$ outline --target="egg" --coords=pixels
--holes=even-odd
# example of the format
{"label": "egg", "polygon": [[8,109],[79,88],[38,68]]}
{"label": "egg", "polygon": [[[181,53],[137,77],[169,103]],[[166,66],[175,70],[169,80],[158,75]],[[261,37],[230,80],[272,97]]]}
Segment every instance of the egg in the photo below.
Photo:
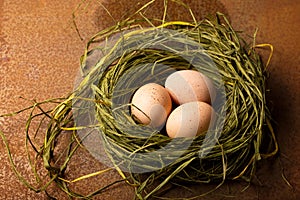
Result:
{"label": "egg", "polygon": [[202,101],[210,104],[214,101],[216,96],[216,92],[213,84],[211,80],[200,72],[193,70],[182,70],[173,73],[167,77],[165,83],[165,87],[169,92],[172,99],[175,103],[179,105],[190,102],[197,101]]}
{"label": "egg", "polygon": [[179,106],[171,112],[166,123],[166,129],[168,136],[172,138],[183,137],[191,138],[205,133],[214,122],[215,116],[215,112],[213,108],[209,104],[202,102],[196,101],[198,102],[191,102],[183,104]]}
{"label": "egg", "polygon": [[131,113],[134,119],[138,122],[145,125],[149,125],[152,127],[161,129],[165,124],[167,118],[171,111],[172,107],[172,103],[171,98],[167,90],[162,86],[158,84],[154,83],[149,83],[144,85],[137,90],[134,94],[131,101],[132,105],[131,106]]}

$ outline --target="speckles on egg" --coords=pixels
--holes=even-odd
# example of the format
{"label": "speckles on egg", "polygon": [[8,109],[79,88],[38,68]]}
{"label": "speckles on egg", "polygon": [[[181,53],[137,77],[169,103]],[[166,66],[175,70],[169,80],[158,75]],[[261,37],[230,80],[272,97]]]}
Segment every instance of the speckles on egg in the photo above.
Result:
{"label": "speckles on egg", "polygon": [[134,94],[132,98],[131,114],[137,122],[156,128],[162,128],[164,125],[168,116],[171,111],[172,107],[172,102],[168,92],[164,87],[158,84],[154,83],[149,83],[144,85],[137,90]]}
{"label": "speckles on egg", "polygon": [[212,82],[208,77],[197,71],[193,70],[182,70],[173,73],[166,79],[165,84],[166,89],[168,90],[172,99],[175,103],[179,105],[190,102],[197,101],[202,101],[211,104],[214,100],[216,96],[216,92]]}
{"label": "speckles on egg", "polygon": [[198,135],[204,134],[209,128],[212,122],[214,124],[215,113],[213,109],[208,103],[202,102],[196,101],[198,102],[191,102],[183,104],[174,109],[168,118],[166,125],[167,135],[172,138],[181,137],[194,137]]}

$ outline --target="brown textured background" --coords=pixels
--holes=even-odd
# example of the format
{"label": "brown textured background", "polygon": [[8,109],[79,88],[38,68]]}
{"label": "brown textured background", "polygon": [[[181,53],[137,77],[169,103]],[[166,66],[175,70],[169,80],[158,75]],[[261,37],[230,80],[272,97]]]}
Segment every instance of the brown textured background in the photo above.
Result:
{"label": "brown textured background", "polygon": [[[106,0],[103,4],[111,13],[114,20],[108,15],[98,1],[84,1],[83,6],[88,5],[87,9],[81,9],[76,12],[78,25],[83,41],[78,37],[72,22],[72,13],[82,1],[78,0],[67,0],[63,1],[53,0],[0,0],[0,114],[15,111],[31,104],[31,103],[18,97],[22,96],[28,99],[43,100],[52,97],[60,97],[72,90],[74,79],[79,67],[79,57],[83,52],[85,43],[93,34],[118,20],[138,6],[138,2],[147,2],[135,0]],[[271,75],[268,84],[270,90],[268,94],[269,102],[275,122],[275,129],[280,147],[281,156],[261,163],[258,167],[256,183],[243,192],[240,191],[245,187],[245,183],[227,183],[214,195],[210,195],[202,199],[227,199],[223,194],[234,196],[228,199],[260,199],[264,200],[271,199],[293,200],[300,199],[300,162],[299,99],[300,29],[300,0],[252,0],[248,1],[240,0],[186,0],[190,5],[199,19],[210,12],[220,11],[228,15],[235,29],[245,31],[246,34],[253,35],[255,28],[259,28],[257,43],[272,43],[275,49],[269,70]],[[0,199],[48,199],[44,193],[37,194],[27,189],[17,181],[10,167],[2,141],[0,147]],[[23,148],[24,144],[24,125],[25,113],[12,118],[0,118],[0,129],[4,131],[12,149],[12,153],[19,169],[30,179],[29,168]],[[104,168],[101,164],[89,156],[87,152],[81,152],[78,156],[78,162],[70,166],[70,176],[91,172]],[[104,193],[97,199],[120,199],[125,200],[134,198],[132,189],[124,184],[119,184]],[[102,176],[95,177],[88,183],[75,186],[83,192],[96,185],[104,185],[119,178],[118,174],[112,171]],[[169,6],[170,19],[189,19],[184,10]],[[161,17],[162,10],[158,7],[163,3],[158,3],[146,12],[150,16]],[[65,195],[52,184],[48,192],[59,199],[66,199]],[[183,197],[191,194],[186,190],[172,190],[168,195],[175,197]],[[199,192],[208,186],[189,186],[194,188]],[[282,177],[283,173],[291,184],[292,188],[288,186]],[[262,51],[262,55],[266,55],[266,51]]]}

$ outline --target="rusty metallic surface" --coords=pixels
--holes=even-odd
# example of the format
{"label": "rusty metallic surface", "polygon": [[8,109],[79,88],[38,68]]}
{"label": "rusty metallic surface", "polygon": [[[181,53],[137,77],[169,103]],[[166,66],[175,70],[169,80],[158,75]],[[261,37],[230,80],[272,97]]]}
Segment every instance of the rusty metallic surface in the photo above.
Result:
{"label": "rusty metallic surface", "polygon": [[[135,0],[106,0],[103,4],[111,13],[110,17],[96,0],[91,2],[87,9],[76,12],[78,27],[83,40],[80,39],[73,25],[72,14],[81,1],[77,0],[68,0],[62,1],[52,0],[20,1],[0,0],[0,114],[15,111],[31,104],[28,100],[21,99],[20,96],[30,99],[42,100],[53,97],[61,97],[71,91],[79,65],[79,57],[83,52],[86,41],[96,32],[112,24],[138,6],[137,2],[147,2]],[[257,43],[270,43],[274,45],[274,55],[269,67],[270,77],[267,84],[270,89],[267,95],[275,123],[275,128],[280,148],[280,157],[261,162],[258,167],[255,183],[241,193],[245,187],[245,183],[228,182],[213,195],[209,195],[203,199],[225,199],[224,194],[235,196],[231,198],[248,200],[261,199],[266,200],[270,199],[293,200],[300,199],[300,153],[299,100],[300,30],[300,4],[299,0],[284,0],[280,1],[264,0],[253,0],[249,1],[239,0],[195,0],[186,0],[195,11],[195,15],[199,19],[210,12],[220,11],[228,15],[235,29],[242,30],[251,36],[258,27]],[[28,178],[32,180],[24,149],[24,120],[27,114],[21,114],[12,118],[0,119],[0,129],[4,131],[12,149],[12,154],[17,164],[18,169]],[[2,141],[0,147],[0,199],[48,199],[44,193],[36,194],[19,183],[11,170]],[[69,175],[81,175],[106,168],[83,151],[79,153],[76,163],[72,163],[69,169]],[[122,182],[104,193],[97,199],[120,199],[125,200],[133,198],[133,189]],[[103,185],[120,178],[116,171],[112,171],[101,176],[95,177],[91,180],[74,186],[81,191],[87,191],[95,186]],[[188,15],[185,10],[169,6],[170,19],[189,19]],[[186,189],[171,190],[168,195],[172,197],[181,197],[189,194]],[[60,199],[66,199],[65,195],[57,189],[55,185],[51,185],[49,191],[54,196]],[[161,17],[162,11],[157,4],[147,12],[149,16]],[[196,190],[196,194],[206,190],[211,186],[187,186]],[[261,50],[264,60],[267,58],[267,50]],[[283,174],[290,183],[292,188],[283,179]]]}

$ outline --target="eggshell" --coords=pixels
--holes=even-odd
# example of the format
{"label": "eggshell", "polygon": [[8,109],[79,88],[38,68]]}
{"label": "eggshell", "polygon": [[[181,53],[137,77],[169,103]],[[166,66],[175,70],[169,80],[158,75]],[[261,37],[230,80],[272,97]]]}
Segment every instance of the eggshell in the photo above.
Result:
{"label": "eggshell", "polygon": [[182,70],[173,73],[167,77],[165,83],[165,87],[169,92],[172,99],[175,103],[179,105],[190,102],[197,101],[202,101],[210,104],[214,101],[216,96],[216,92],[212,82],[208,77],[197,71],[193,70]]}
{"label": "eggshell", "polygon": [[138,122],[156,128],[162,128],[164,125],[169,114],[170,114],[172,107],[172,102],[168,92],[164,87],[158,84],[154,83],[151,83],[144,85],[137,90],[134,94],[132,98],[131,114]]}
{"label": "eggshell", "polygon": [[191,102],[183,104],[174,109],[169,116],[166,125],[166,129],[168,136],[172,138],[181,137],[194,137],[197,135],[204,134],[208,129],[211,123],[214,123],[215,113],[212,107],[208,104],[204,102]]}

